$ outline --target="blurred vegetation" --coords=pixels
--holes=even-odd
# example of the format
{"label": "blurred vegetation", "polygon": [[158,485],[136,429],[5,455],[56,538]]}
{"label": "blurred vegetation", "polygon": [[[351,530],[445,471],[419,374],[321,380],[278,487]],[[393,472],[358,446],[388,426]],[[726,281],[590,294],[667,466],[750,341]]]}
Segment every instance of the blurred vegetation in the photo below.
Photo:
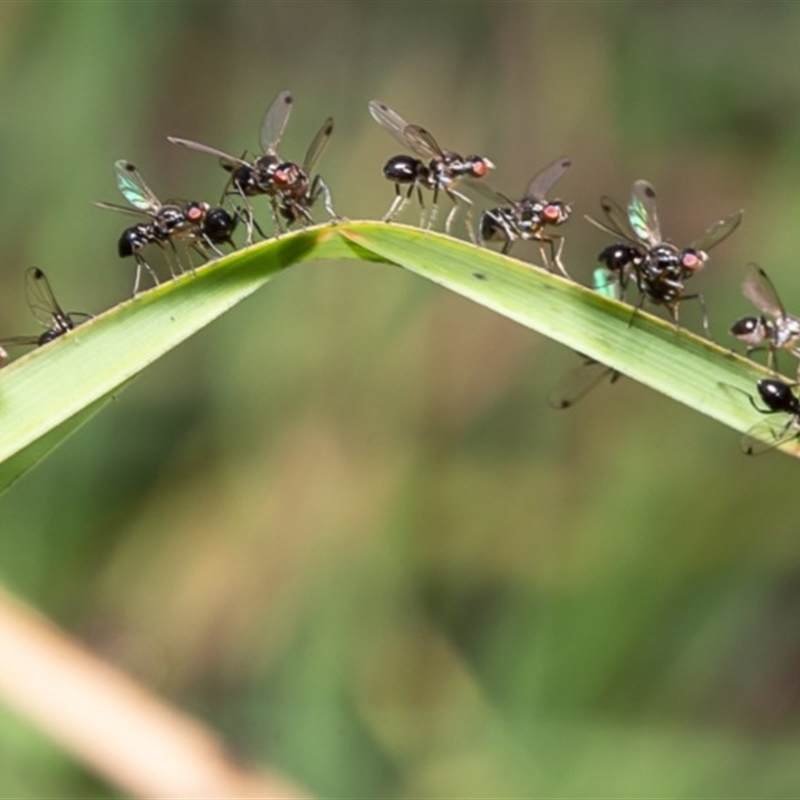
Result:
{"label": "blurred vegetation", "polygon": [[[547,408],[547,391],[578,359],[548,341],[398,270],[379,265],[333,265],[293,270],[149,370],[115,402],[1,500],[0,575],[6,584],[122,668],[216,727],[244,758],[278,767],[322,796],[671,796],[795,796],[800,782],[800,549],[795,510],[796,463],[778,455],[746,460],[732,432],[630,382],[601,388],[568,413]],[[235,152],[256,147],[260,116],[277,91],[289,87],[297,99],[282,151],[298,159],[324,117],[333,114],[337,130],[321,165],[340,213],[352,218],[381,216],[393,195],[379,168],[397,145],[369,119],[365,105],[375,96],[429,129],[449,148],[487,153],[498,165],[493,184],[514,196],[540,166],[564,154],[575,164],[558,188],[575,206],[564,257],[572,274],[587,280],[604,237],[582,221],[603,192],[624,200],[635,178],[646,177],[659,189],[662,224],[669,237],[686,242],[722,215],[744,206],[746,222],[717,252],[695,286],[706,294],[714,337],[726,343],[729,322],[751,310],[738,290],[749,259],[766,267],[790,309],[800,309],[800,272],[794,267],[800,198],[800,75],[795,66],[800,9],[794,2],[5,3],[0,5],[0,328],[5,336],[33,327],[21,283],[27,264],[44,267],[65,307],[95,312],[129,295],[134,267],[116,258],[116,239],[128,220],[91,208],[91,199],[118,200],[111,164],[129,157],[161,195],[217,198],[226,177],[213,160],[168,145],[166,134],[189,137]],[[0,796],[110,796],[105,788],[25,724],[2,711],[0,718]],[[686,308],[686,324],[700,327],[696,309]]]}

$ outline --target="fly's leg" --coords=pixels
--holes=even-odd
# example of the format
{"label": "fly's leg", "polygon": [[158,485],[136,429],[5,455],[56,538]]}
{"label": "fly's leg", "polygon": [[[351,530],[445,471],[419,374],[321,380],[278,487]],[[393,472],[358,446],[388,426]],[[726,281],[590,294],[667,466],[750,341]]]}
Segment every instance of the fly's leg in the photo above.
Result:
{"label": "fly's leg", "polygon": [[133,296],[136,297],[139,291],[139,287],[141,282],[142,270],[144,269],[149,273],[153,280],[154,286],[158,286],[160,283],[157,276],[151,266],[144,259],[138,251],[134,255],[136,266],[136,272],[133,292]]}
{"label": "fly's leg", "polygon": [[395,218],[409,201],[415,187],[415,183],[410,184],[408,190],[404,195],[401,191],[399,182],[395,182],[395,197],[389,209],[382,218],[382,222],[392,222]]}
{"label": "fly's leg", "polygon": [[[206,234],[202,234],[201,240],[203,244],[202,248],[197,242],[192,243],[196,251],[198,251],[202,253],[206,261],[210,260],[207,251],[203,248],[207,248],[218,258],[222,257],[225,255]],[[227,242],[231,243],[230,238]]]}
{"label": "fly's leg", "polygon": [[270,195],[269,200],[274,229],[274,238],[279,238],[285,231],[281,221],[277,199],[274,195]]}
{"label": "fly's leg", "polygon": [[320,175],[316,175],[313,180],[310,195],[312,204],[317,200],[320,194],[323,196],[323,203],[326,211],[329,215],[332,223],[345,221],[345,219],[337,214],[333,207],[332,196],[329,188]]}
{"label": "fly's leg", "polygon": [[433,193],[430,211],[425,221],[424,216],[420,222],[420,227],[424,227],[425,230],[431,230],[438,216],[438,205],[440,185],[436,183],[433,188]]}
{"label": "fly's leg", "polygon": [[638,313],[642,310],[647,294],[640,289],[640,294],[638,302],[634,308],[628,323],[628,327],[632,327],[635,319]]}
{"label": "fly's leg", "polygon": [[[239,184],[234,182],[232,175],[227,182],[220,201],[221,206],[227,201],[234,212],[238,219],[245,223],[247,228],[247,236],[245,242],[245,246],[249,246],[253,244],[254,239],[253,232],[254,229],[258,230],[262,237],[266,238],[255,220],[253,207]],[[239,197],[244,206],[236,206],[231,199],[234,195]],[[242,208],[246,209],[246,213],[242,213]]]}
{"label": "fly's leg", "polygon": [[557,234],[551,234],[551,243],[557,239],[558,241],[558,246],[555,251],[553,259],[556,266],[563,276],[568,279],[572,279],[568,273],[561,260],[561,255],[563,251],[565,241],[565,237]]}
{"label": "fly's leg", "polygon": [[461,201],[466,204],[465,219],[465,224],[473,245],[476,241],[472,227],[473,223],[472,208],[473,203],[467,196],[450,187],[445,187],[444,190],[453,203],[453,207],[449,213],[445,221],[445,233],[449,235],[453,220],[459,209]]}
{"label": "fly's leg", "polygon": [[[776,370],[776,350],[774,345],[770,342],[767,348],[768,353],[767,358],[767,366],[769,370],[775,372]],[[800,363],[797,368],[800,370]]]}
{"label": "fly's leg", "polygon": [[172,279],[175,279],[178,275],[183,273],[184,269],[176,246],[173,238],[169,238],[165,245],[159,242],[159,244],[164,252],[166,262]]}
{"label": "fly's leg", "polygon": [[[255,218],[252,207],[248,202],[245,208],[238,206],[234,209],[234,215],[236,219],[245,223],[248,229],[248,236],[244,246],[248,246],[253,243],[252,238],[252,232],[253,228],[265,241],[268,238],[258,222]],[[235,250],[236,246],[232,239],[227,240]]]}
{"label": "fly's leg", "polygon": [[556,234],[548,235],[540,233],[535,237],[540,243],[539,251],[549,272],[553,272],[553,266],[567,279],[571,278],[561,260],[561,255],[565,241],[564,237]]}
{"label": "fly's leg", "polygon": [[684,300],[697,299],[701,307],[702,319],[702,326],[707,338],[712,341],[710,330],[706,303],[703,295],[699,293],[695,294],[684,295],[678,300],[668,306],[676,326],[676,330],[680,329],[678,317],[680,302]]}

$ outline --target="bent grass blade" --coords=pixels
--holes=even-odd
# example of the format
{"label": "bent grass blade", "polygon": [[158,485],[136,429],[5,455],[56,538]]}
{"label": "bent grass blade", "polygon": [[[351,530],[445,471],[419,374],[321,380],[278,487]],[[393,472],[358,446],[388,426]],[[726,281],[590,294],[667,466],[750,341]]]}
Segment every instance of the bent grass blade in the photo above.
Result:
{"label": "bent grass blade", "polygon": [[[570,348],[743,433],[760,419],[743,395],[720,390],[720,383],[736,387],[742,392],[752,394],[757,381],[772,374],[759,365],[727,349],[638,309],[634,315],[632,307],[527,263],[438,234],[393,224],[366,223],[343,228],[340,233],[362,249],[376,254],[553,339]],[[782,451],[800,457],[800,440],[782,443]]]}
{"label": "bent grass blade", "polygon": [[[88,418],[87,409],[97,410],[150,364],[258,289],[276,274],[291,265],[311,258],[354,257],[331,226],[320,226],[246,248],[145,293],[87,321],[50,344],[35,350],[0,369],[0,492]],[[375,258],[365,252],[364,258]]]}
{"label": "bent grass blade", "polygon": [[[262,286],[276,274],[294,264],[311,260],[348,259],[389,262],[403,267],[549,337],[744,433],[758,420],[742,392],[751,394],[757,380],[770,374],[755,363],[639,310],[631,321],[631,307],[531,265],[443,235],[406,226],[373,222],[353,222],[339,225],[321,225],[248,247],[123,303],[90,320],[51,343],[33,351],[0,371],[0,491],[21,475],[150,364]],[[790,440],[780,448],[800,456],[800,441]],[[721,392],[720,383],[739,388],[738,392]]]}

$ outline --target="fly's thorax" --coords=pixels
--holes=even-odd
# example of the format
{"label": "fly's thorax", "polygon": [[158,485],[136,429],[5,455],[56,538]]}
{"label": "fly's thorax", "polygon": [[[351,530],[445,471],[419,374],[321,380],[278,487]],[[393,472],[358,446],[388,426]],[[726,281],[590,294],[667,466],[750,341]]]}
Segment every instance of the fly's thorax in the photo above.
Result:
{"label": "fly's thorax", "polygon": [[485,177],[494,166],[490,160],[482,156],[474,155],[463,157],[459,154],[454,152],[445,152],[442,158],[432,159],[429,164],[429,170],[438,178],[440,185],[446,186],[463,177],[478,179]]}
{"label": "fly's thorax", "polygon": [[651,270],[656,275],[662,273],[671,273],[678,274],[682,266],[682,252],[676,247],[668,243],[661,243],[649,249],[648,254],[648,261],[647,268]]}
{"label": "fly's thorax", "polygon": [[41,334],[38,338],[37,343],[38,346],[42,346],[58,338],[66,332],[55,329],[48,329]]}
{"label": "fly's thorax", "polygon": [[170,203],[162,206],[155,215],[152,223],[154,232],[157,238],[161,240],[167,240],[174,234],[187,226],[187,217],[183,207],[177,204]]}
{"label": "fly's thorax", "polygon": [[41,346],[50,342],[62,336],[76,327],[70,316],[60,311],[56,312],[54,311],[51,318],[50,325],[38,338],[37,345]]}
{"label": "fly's thorax", "polygon": [[531,198],[524,198],[517,202],[513,208],[508,209],[515,219],[519,227],[529,230],[533,228],[539,231],[544,223],[542,213],[547,202]]}
{"label": "fly's thorax", "polygon": [[468,173],[461,157],[456,154],[448,153],[445,158],[437,158],[430,160],[427,166],[427,174],[425,182],[429,188],[450,186],[455,180]]}
{"label": "fly's thorax", "polygon": [[771,335],[776,347],[793,350],[800,346],[800,319],[793,317],[787,316],[776,320],[769,324],[772,329]]}
{"label": "fly's thorax", "polygon": [[269,154],[265,154],[255,159],[252,166],[252,180],[256,193],[267,194],[274,194],[275,190],[274,179],[275,170],[280,166],[281,162],[275,155]]}

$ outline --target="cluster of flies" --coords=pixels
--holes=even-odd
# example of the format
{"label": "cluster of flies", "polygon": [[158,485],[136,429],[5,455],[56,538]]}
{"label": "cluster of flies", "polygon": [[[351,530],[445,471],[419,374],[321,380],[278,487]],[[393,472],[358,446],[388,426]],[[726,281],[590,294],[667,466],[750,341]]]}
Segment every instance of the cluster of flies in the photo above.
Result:
{"label": "cluster of flies", "polygon": [[[222,246],[237,248],[232,236],[240,224],[246,228],[246,245],[257,235],[268,238],[254,216],[252,198],[266,196],[276,238],[293,224],[313,225],[312,209],[320,198],[331,221],[340,220],[333,208],[331,192],[315,168],[333,131],[333,119],[327,117],[309,145],[302,164],[284,160],[278,152],[293,106],[292,94],[283,90],[267,108],[259,133],[260,156],[238,156],[188,139],[167,137],[172,144],[215,157],[228,175],[218,205],[196,200],[159,200],[133,163],[122,159],[113,164],[117,185],[128,205],[98,202],[98,207],[136,216],[139,221],[124,229],[118,240],[119,257],[133,257],[136,267],[133,295],[138,294],[145,271],[156,285],[159,277],[144,256],[147,249],[160,249],[172,278],[193,267],[193,255],[205,261],[223,255]],[[442,194],[453,203],[443,227],[449,233],[458,210],[463,207],[467,232],[474,243],[499,242],[505,255],[516,241],[535,241],[548,268],[569,278],[561,259],[565,237],[554,231],[571,217],[570,204],[547,196],[571,165],[570,159],[559,158],[532,176],[521,199],[513,199],[489,186],[484,179],[495,165],[488,157],[444,150],[426,128],[408,122],[382,101],[369,102],[369,114],[408,151],[388,159],[382,171],[395,186],[395,196],[383,220],[390,223],[415,196],[421,210],[420,226],[432,228]],[[627,210],[607,195],[601,198],[602,219],[585,218],[616,240],[600,252],[594,287],[601,294],[624,301],[631,286],[639,293],[634,313],[646,302],[665,307],[677,328],[682,301],[698,300],[704,331],[710,333],[703,295],[687,291],[686,282],[709,262],[709,252],[740,226],[741,210],[711,225],[687,247],[679,247],[662,237],[654,190],[650,182],[635,181]],[[760,313],[740,319],[730,329],[746,346],[748,354],[766,349],[769,369],[775,369],[776,351],[785,350],[800,359],[800,319],[787,313],[765,271],[751,264],[742,291]],[[742,449],[753,454],[800,436],[800,402],[789,384],[775,378],[758,381],[757,391],[765,409],[748,396],[751,403],[760,413],[789,415],[785,423],[761,422],[745,435]],[[0,364],[6,356],[5,346],[41,346],[64,335],[90,314],[62,310],[44,273],[34,266],[26,271],[26,296],[32,312],[44,329],[41,334],[0,339]],[[604,379],[617,380],[618,372],[587,359],[584,365],[568,374],[551,393],[550,405],[567,409]],[[472,201],[463,189],[467,186],[497,205],[482,211],[477,226],[473,226]],[[424,194],[430,193],[430,208],[426,208]]]}

